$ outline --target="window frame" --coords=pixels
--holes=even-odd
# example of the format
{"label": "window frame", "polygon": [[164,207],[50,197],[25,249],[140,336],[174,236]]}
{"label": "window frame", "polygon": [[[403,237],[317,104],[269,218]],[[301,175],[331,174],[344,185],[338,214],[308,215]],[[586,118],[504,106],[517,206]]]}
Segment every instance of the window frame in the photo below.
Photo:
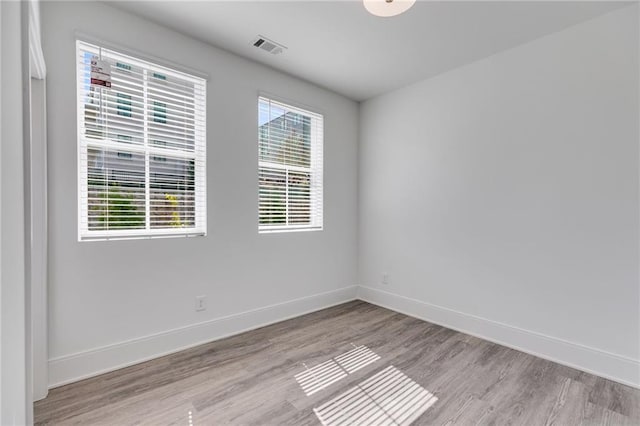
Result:
{"label": "window frame", "polygon": [[[260,92],[258,96],[258,127],[257,132],[258,142],[258,230],[260,234],[296,232],[321,231],[324,229],[324,125],[324,113],[319,109],[310,107],[266,93]],[[261,133],[260,116],[260,108],[263,101],[283,109],[310,118],[310,167],[305,167],[293,165],[287,165],[261,160],[261,146],[260,137]],[[285,193],[287,198],[289,185],[288,172],[309,173],[310,179],[310,197],[309,210],[310,220],[308,224],[261,225],[261,211],[260,178],[263,168],[285,170]],[[288,198],[285,200],[285,215],[289,221],[289,209]],[[287,126],[286,120],[283,125]]]}
{"label": "window frame", "polygon": [[[97,40],[77,37],[76,42],[76,61],[79,61],[84,52],[96,54],[101,57],[104,50],[116,63],[111,69],[128,70],[120,67],[121,60],[131,71],[131,65],[143,69],[143,82],[139,89],[146,93],[148,82],[157,79],[160,74],[165,81],[168,76],[194,84],[193,106],[194,112],[186,118],[193,120],[193,149],[168,148],[151,144],[152,138],[145,123],[141,144],[130,143],[131,138],[125,139],[109,137],[95,138],[87,137],[85,133],[85,93],[83,77],[82,64],[76,62],[77,156],[78,241],[96,241],[107,240],[207,236],[206,139],[206,104],[207,76],[191,70],[183,71],[184,67],[159,60],[116,46]],[[144,214],[145,228],[94,230],[89,229],[88,202],[89,169],[87,157],[90,149],[96,149],[113,154],[120,158],[122,154],[144,156]],[[153,186],[151,166],[152,159],[160,157],[193,161],[194,172],[193,195],[194,199],[193,226],[170,228],[152,228],[151,197]],[[156,121],[156,101],[146,98],[146,94],[142,107],[145,122]],[[119,100],[121,96],[117,88],[111,88],[111,95]],[[131,98],[129,97],[129,112],[131,115]],[[165,103],[164,117],[166,122],[167,111]],[[116,113],[120,115],[120,107]]]}

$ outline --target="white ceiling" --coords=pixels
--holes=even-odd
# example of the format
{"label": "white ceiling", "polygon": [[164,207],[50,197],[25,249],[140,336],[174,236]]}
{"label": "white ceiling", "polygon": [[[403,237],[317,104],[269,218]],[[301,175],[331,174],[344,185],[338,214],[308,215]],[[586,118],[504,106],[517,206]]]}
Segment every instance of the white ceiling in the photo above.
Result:
{"label": "white ceiling", "polygon": [[[347,1],[217,1],[213,2],[189,1],[116,2],[116,6],[216,46],[307,80],[356,100],[360,101],[438,74],[567,27],[623,6],[629,3],[606,1],[570,2],[516,1],[489,2],[483,1],[418,1],[407,13],[391,18],[375,17],[366,12],[360,0]],[[275,56],[251,46],[258,33],[288,47],[285,53]]]}

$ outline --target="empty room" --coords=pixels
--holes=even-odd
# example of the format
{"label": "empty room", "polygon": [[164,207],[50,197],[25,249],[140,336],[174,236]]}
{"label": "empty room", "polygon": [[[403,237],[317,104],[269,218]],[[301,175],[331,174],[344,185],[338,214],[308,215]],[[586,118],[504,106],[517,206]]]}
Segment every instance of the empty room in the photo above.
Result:
{"label": "empty room", "polygon": [[356,425],[640,425],[640,4],[636,1],[444,1],[416,0],[272,1],[8,1],[0,1],[0,425]]}

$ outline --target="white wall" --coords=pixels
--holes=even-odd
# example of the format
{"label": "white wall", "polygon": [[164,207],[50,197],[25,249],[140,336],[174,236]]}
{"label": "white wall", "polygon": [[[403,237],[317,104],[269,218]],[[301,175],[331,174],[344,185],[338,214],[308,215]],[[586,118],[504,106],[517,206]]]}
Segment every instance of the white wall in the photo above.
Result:
{"label": "white wall", "polygon": [[2,143],[0,145],[0,232],[1,236],[0,257],[0,335],[1,339],[0,354],[0,425],[25,425],[30,417],[31,406],[27,402],[27,363],[26,342],[27,330],[25,292],[24,222],[23,155],[23,68],[22,64],[23,40],[23,31],[21,15],[21,4],[17,2],[0,2],[0,35],[2,58],[0,77],[2,90],[0,131]]}
{"label": "white wall", "polygon": [[[2,325],[5,320],[3,315],[2,298],[0,298],[0,374],[4,371],[3,356],[3,352],[6,345],[4,342],[4,334]],[[4,168],[2,164],[2,150],[1,152],[3,132],[0,130],[0,242],[2,242],[2,217],[4,216],[2,212],[3,199],[2,194],[2,185],[3,181],[2,176],[2,171]],[[3,123],[4,119],[2,113],[2,88],[3,84],[2,75],[2,55],[0,55],[0,129],[3,127]],[[3,405],[5,404],[3,394],[3,386],[0,379],[0,422],[3,418]],[[2,47],[2,41],[5,36],[2,30],[2,6],[0,3],[0,47]],[[0,243],[0,271],[2,270],[2,248]],[[0,273],[0,297],[2,293],[2,274]]]}
{"label": "white wall", "polygon": [[[58,384],[232,332],[354,297],[357,278],[357,174],[358,104],[333,93],[233,55],[102,4],[86,2],[45,2],[42,6],[42,38],[47,66],[49,221],[49,323],[50,384]],[[139,51],[208,73],[208,233],[207,237],[97,242],[77,242],[75,30]],[[257,98],[259,90],[314,107],[325,115],[324,231],[259,235],[257,229]],[[194,312],[195,296],[207,295],[208,309],[203,312]]]}
{"label": "white wall", "polygon": [[31,320],[31,330],[33,381],[33,389],[34,401],[46,397],[48,389],[48,369],[47,270],[47,188],[46,177],[47,173],[46,154],[46,119],[45,81],[31,78],[31,126],[30,187],[28,193],[31,205],[31,215],[29,223],[32,232],[26,246],[30,251],[30,260]]}
{"label": "white wall", "polygon": [[[361,297],[634,385],[640,385],[640,321],[638,267],[639,204],[638,165],[639,118],[638,9],[633,5],[425,81],[365,102],[361,107],[359,268]],[[382,285],[382,273],[389,273],[389,285]]]}
{"label": "white wall", "polygon": [[28,202],[25,208],[25,217],[28,234],[26,240],[26,262],[27,272],[25,276],[30,297],[27,294],[30,326],[30,337],[27,341],[29,347],[27,352],[30,358],[29,364],[31,376],[30,390],[34,400],[39,400],[46,397],[48,390],[48,344],[47,251],[48,247],[47,214],[46,109],[45,90],[46,66],[42,49],[41,35],[40,4],[39,0],[30,0],[27,5],[28,12],[29,68],[30,79],[29,84],[28,114],[30,119],[29,138],[25,138],[25,144],[28,144],[28,160],[25,164],[25,198]]}

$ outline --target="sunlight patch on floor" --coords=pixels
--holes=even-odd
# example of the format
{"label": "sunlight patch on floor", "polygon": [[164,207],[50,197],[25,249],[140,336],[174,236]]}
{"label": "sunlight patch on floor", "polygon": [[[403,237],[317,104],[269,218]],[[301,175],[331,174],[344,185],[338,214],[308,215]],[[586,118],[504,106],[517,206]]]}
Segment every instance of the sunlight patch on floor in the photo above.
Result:
{"label": "sunlight patch on floor", "polygon": [[365,346],[361,345],[346,353],[338,356],[334,358],[336,362],[350,374],[362,368],[363,368],[380,359],[378,355]]}
{"label": "sunlight patch on floor", "polygon": [[325,388],[348,375],[333,359],[331,359],[295,376],[295,378],[302,388],[306,395],[311,395]]}
{"label": "sunlight patch on floor", "polygon": [[308,368],[305,363],[306,370],[294,376],[307,396],[309,396],[325,388],[350,374],[363,368],[380,359],[380,357],[364,345],[358,346],[354,345],[354,349],[335,357],[312,368]]}
{"label": "sunlight patch on floor", "polygon": [[412,380],[394,366],[389,366],[351,389],[314,409],[315,414],[324,426],[369,424],[408,426],[438,400],[434,395]]}

